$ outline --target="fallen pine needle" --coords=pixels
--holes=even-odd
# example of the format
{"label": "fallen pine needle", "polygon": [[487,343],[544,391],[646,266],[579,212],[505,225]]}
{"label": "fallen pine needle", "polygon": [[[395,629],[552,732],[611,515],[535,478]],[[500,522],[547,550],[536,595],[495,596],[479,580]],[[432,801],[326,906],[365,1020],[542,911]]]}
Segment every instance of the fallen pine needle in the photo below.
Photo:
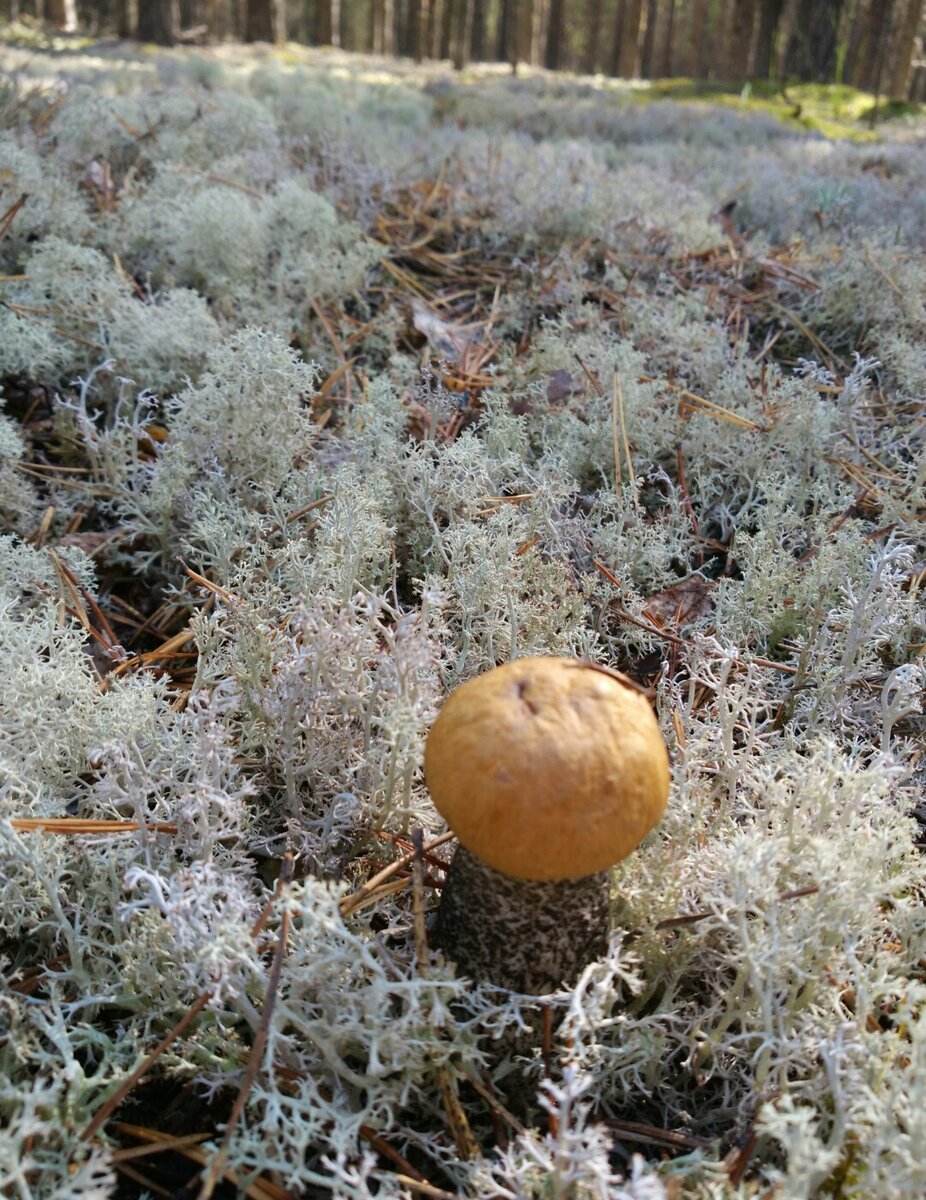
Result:
{"label": "fallen pine needle", "polygon": [[[415,862],[416,851],[412,850],[379,872],[354,892],[341,898],[339,905],[340,914],[345,917],[360,909],[371,894],[394,875]],[[429,851],[452,840],[456,836],[449,831],[424,845],[424,850]],[[406,887],[408,880],[402,880],[402,885]]]}
{"label": "fallen pine needle", "polygon": [[[22,832],[38,831],[60,834],[107,834],[138,831],[143,823],[133,820],[119,820],[68,818],[15,818],[10,821],[13,828]],[[177,834],[177,824],[170,822],[144,822],[144,829],[151,831]]]}

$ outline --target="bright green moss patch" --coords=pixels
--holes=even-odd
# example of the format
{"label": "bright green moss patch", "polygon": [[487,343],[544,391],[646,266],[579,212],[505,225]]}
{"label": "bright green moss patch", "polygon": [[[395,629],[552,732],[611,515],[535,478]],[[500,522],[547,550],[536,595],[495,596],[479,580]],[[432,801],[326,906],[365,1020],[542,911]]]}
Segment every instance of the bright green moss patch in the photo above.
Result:
{"label": "bright green moss patch", "polygon": [[829,138],[846,138],[862,142],[874,140],[877,125],[899,118],[922,118],[926,113],[926,106],[910,103],[875,101],[871,94],[845,85],[831,84],[793,83],[786,85],[760,81],[734,85],[695,81],[679,78],[648,83],[628,93],[629,100],[639,103],[660,100],[692,101],[722,106],[744,113],[762,113],[774,117],[790,127],[819,133]]}

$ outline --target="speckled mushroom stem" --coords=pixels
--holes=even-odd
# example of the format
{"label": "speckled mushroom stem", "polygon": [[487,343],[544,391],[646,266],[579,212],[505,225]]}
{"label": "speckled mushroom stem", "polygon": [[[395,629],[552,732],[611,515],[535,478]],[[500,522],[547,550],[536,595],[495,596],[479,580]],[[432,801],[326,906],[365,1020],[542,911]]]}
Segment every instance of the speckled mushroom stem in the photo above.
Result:
{"label": "speckled mushroom stem", "polygon": [[460,845],[448,871],[437,916],[436,945],[458,966],[460,973],[480,982],[489,982],[521,993],[542,994],[573,984],[586,966],[606,951],[609,928],[609,871],[605,871],[578,879],[540,882],[511,878],[489,867]]}

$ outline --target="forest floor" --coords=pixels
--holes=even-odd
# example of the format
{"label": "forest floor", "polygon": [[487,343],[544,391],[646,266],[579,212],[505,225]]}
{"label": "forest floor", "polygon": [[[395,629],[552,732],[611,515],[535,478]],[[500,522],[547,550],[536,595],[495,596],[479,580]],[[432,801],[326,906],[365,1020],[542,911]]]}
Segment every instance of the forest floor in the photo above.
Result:
{"label": "forest floor", "polygon": [[[926,119],[916,110],[870,127],[861,95],[798,87],[770,96],[479,68],[465,72],[296,47],[175,50],[22,36],[0,46],[0,851],[0,1194],[75,1200],[156,1196],[658,1200],[684,1196],[920,1200],[926,1189],[926,872],[923,865],[926,522]],[[631,674],[651,695],[673,766],[670,803],[662,823],[614,873],[612,941],[578,981],[538,1000],[463,977],[429,945],[418,916],[437,902],[450,849],[422,778],[423,742],[444,698],[456,685],[512,658],[540,654],[589,658]]]}

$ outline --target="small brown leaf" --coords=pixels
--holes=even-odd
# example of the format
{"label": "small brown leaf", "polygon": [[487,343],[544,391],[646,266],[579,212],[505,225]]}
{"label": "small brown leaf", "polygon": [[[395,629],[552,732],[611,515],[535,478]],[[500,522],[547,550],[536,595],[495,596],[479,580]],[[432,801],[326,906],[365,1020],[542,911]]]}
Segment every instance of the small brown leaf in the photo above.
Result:
{"label": "small brown leaf", "polygon": [[547,399],[550,404],[558,404],[563,402],[572,394],[574,385],[571,374],[564,369],[557,369],[549,376],[547,387]]}
{"label": "small brown leaf", "polygon": [[644,612],[661,626],[678,628],[692,623],[709,614],[714,606],[709,590],[711,584],[699,576],[695,575],[654,594],[647,599]]}

